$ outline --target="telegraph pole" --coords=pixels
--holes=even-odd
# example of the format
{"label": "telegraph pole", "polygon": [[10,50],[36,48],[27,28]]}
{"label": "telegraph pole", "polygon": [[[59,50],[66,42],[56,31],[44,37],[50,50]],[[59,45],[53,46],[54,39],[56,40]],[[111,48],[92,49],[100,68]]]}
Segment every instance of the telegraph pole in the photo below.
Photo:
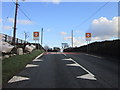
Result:
{"label": "telegraph pole", "polygon": [[16,29],[17,19],[18,7],[18,0],[16,0],[16,5],[15,12],[14,25],[13,37],[12,44],[15,45],[16,32]]}
{"label": "telegraph pole", "polygon": [[72,49],[73,47],[73,31],[72,29],[71,35],[71,39]]}
{"label": "telegraph pole", "polygon": [[42,49],[43,37],[43,27],[41,30],[41,49]]}

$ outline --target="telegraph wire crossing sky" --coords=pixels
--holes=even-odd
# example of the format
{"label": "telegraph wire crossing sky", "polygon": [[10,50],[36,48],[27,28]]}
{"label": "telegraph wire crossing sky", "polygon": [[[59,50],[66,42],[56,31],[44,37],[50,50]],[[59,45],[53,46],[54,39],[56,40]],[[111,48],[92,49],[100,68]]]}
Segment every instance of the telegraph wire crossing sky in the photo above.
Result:
{"label": "telegraph wire crossing sky", "polygon": [[[118,17],[118,2],[60,2],[56,4],[57,3],[49,2],[19,2],[18,16],[17,21],[17,34],[16,36],[21,39],[24,39],[24,31],[28,32],[29,33],[29,37],[27,40],[31,42],[34,42],[33,37],[33,35],[32,35],[34,31],[39,31],[39,33],[43,27],[44,31],[43,46],[47,45],[50,47],[61,47],[61,43],[68,43],[71,47],[71,33],[72,29],[74,32],[73,43],[74,41],[74,46],[81,46],[86,44],[85,37],[85,33],[87,32],[91,32],[92,34],[92,42],[104,40],[110,40],[117,39],[118,37],[118,31],[117,27]],[[0,20],[3,24],[2,33],[8,34],[8,35],[12,36],[13,30],[13,26],[14,14],[15,4],[12,2],[2,2],[2,17]]]}

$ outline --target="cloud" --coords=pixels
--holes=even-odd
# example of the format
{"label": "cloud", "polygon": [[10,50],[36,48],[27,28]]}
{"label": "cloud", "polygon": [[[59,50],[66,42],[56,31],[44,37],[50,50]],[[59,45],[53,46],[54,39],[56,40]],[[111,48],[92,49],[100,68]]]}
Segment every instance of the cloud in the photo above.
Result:
{"label": "cloud", "polygon": [[60,0],[42,0],[42,2],[52,2],[54,4],[58,4],[62,1]]}
{"label": "cloud", "polygon": [[77,34],[83,33],[79,30],[76,30],[75,33],[79,33]]}
{"label": "cloud", "polygon": [[[17,20],[17,23],[20,24],[26,25],[27,24],[33,24],[33,22],[29,20]],[[14,23],[14,19],[12,18],[8,18],[8,21]]]}
{"label": "cloud", "polygon": [[9,30],[13,28],[10,26],[3,26],[4,31],[5,30]]}
{"label": "cloud", "polygon": [[52,0],[52,3],[57,4],[59,4],[61,0]]}
{"label": "cloud", "polygon": [[0,17],[0,23],[2,23],[2,19]]}
{"label": "cloud", "polygon": [[65,32],[60,32],[61,35],[64,36],[68,33]]}
{"label": "cloud", "polygon": [[93,20],[91,25],[89,29],[88,28],[88,32],[91,32],[92,34],[92,39],[94,40],[98,39],[99,40],[104,40],[112,38],[117,38],[118,36],[118,17],[114,17],[110,20],[105,17],[101,17],[98,19]]}
{"label": "cloud", "polygon": [[[73,44],[74,48],[76,46],[81,46],[86,44],[85,37],[73,37]],[[66,37],[64,37],[64,40],[71,40],[72,37],[70,36]]]}
{"label": "cloud", "polygon": [[45,30],[48,32],[49,32],[52,30],[50,29]]}
{"label": "cloud", "polygon": [[69,37],[64,37],[64,40],[68,40],[71,39],[71,36],[67,36]]}

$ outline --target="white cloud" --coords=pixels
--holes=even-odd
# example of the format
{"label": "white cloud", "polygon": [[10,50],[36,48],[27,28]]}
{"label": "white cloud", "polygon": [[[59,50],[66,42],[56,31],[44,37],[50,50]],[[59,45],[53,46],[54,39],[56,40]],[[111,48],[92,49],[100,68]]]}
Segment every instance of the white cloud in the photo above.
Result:
{"label": "white cloud", "polygon": [[2,23],[2,19],[0,17],[0,23]]}
{"label": "white cloud", "polygon": [[68,33],[65,32],[60,32],[61,35],[64,36]]}
{"label": "white cloud", "polygon": [[67,36],[69,37],[64,37],[64,40],[68,40],[71,39],[71,36]]}
{"label": "white cloud", "polygon": [[110,20],[105,17],[101,17],[98,19],[93,20],[91,25],[88,31],[89,32],[93,33],[92,34],[92,39],[94,40],[98,39],[96,40],[104,40],[118,37],[118,17],[113,17],[112,20]]}
{"label": "white cloud", "polygon": [[[73,37],[73,44],[74,48],[76,46],[81,46],[86,44],[85,37]],[[64,40],[71,40],[72,37],[70,36],[66,37],[64,37]]]}
{"label": "white cloud", "polygon": [[[17,23],[20,24],[26,25],[27,24],[33,24],[33,22],[29,20],[17,20]],[[14,23],[14,19],[12,18],[8,18],[8,21]]]}
{"label": "white cloud", "polygon": [[49,32],[52,30],[50,29],[45,30],[48,32]]}
{"label": "white cloud", "polygon": [[79,34],[81,33],[83,33],[79,30],[74,31]]}
{"label": "white cloud", "polygon": [[53,0],[51,1],[55,4],[59,4],[61,0]]}
{"label": "white cloud", "polygon": [[73,43],[74,47],[77,46],[81,46],[85,44],[84,40],[86,39],[83,37],[79,37],[77,38],[73,37]]}
{"label": "white cloud", "polygon": [[62,1],[60,0],[42,0],[42,2],[52,2],[54,4],[58,4]]}
{"label": "white cloud", "polygon": [[6,30],[11,30],[13,28],[10,26],[3,26],[3,29]]}

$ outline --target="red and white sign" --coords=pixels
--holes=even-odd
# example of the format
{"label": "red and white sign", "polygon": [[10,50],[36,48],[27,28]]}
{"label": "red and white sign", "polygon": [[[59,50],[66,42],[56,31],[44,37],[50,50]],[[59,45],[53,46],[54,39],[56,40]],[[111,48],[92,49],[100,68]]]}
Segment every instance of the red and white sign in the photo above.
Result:
{"label": "red and white sign", "polygon": [[90,41],[91,39],[91,35],[92,37],[91,33],[87,33],[85,34],[86,38],[86,41]]}
{"label": "red and white sign", "polygon": [[91,38],[91,33],[86,33],[86,38]]}
{"label": "red and white sign", "polygon": [[33,39],[35,40],[39,40],[39,32],[33,32]]}
{"label": "red and white sign", "polygon": [[34,37],[39,37],[39,32],[34,32]]}

